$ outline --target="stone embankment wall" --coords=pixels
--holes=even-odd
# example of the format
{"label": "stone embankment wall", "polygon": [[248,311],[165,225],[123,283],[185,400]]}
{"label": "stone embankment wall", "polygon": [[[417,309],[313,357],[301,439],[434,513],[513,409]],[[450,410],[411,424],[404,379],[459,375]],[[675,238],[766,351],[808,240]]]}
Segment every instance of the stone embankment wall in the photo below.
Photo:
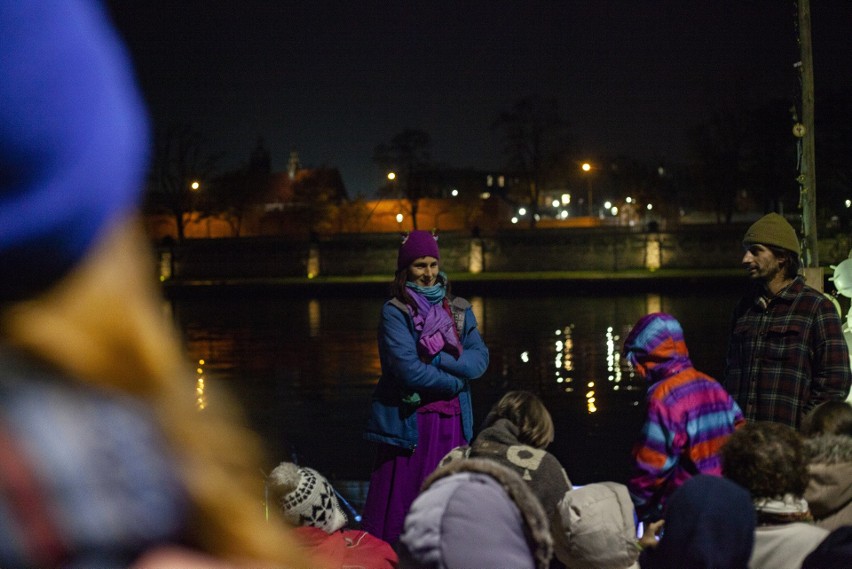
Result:
{"label": "stone embankment wall", "polygon": [[[481,237],[459,232],[441,234],[439,240],[442,257],[442,268],[449,273],[556,271],[619,271],[654,268],[673,269],[729,269],[738,267],[742,252],[741,239],[745,226],[709,226],[701,228],[692,227],[670,232],[649,232],[611,229],[556,229],[512,230]],[[349,235],[310,242],[258,237],[250,238],[187,239],[182,245],[158,246],[163,277],[185,279],[225,279],[330,276],[389,275],[393,273],[400,236],[390,233]],[[835,238],[821,243],[821,265],[835,264],[848,256],[847,245]]]}

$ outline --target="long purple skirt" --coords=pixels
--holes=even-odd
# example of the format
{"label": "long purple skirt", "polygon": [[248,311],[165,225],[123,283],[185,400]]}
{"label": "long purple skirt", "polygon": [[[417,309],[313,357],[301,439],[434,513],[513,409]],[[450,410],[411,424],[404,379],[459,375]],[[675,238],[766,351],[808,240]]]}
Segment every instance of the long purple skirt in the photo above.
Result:
{"label": "long purple skirt", "polygon": [[452,415],[422,410],[417,413],[418,435],[418,445],[414,451],[386,444],[378,444],[376,459],[363,512],[363,529],[391,544],[395,543],[402,532],[405,517],[413,501],[419,494],[422,483],[435,469],[442,458],[452,449],[469,443],[463,437],[460,414]]}

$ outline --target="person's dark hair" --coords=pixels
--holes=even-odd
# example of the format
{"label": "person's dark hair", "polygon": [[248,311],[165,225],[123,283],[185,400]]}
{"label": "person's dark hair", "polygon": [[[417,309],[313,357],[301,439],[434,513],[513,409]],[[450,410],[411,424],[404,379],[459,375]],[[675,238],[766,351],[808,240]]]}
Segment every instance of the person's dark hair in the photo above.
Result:
{"label": "person's dark hair", "polygon": [[779,497],[789,493],[799,498],[803,495],[809,481],[808,463],[803,437],[791,427],[779,423],[765,422],[753,422],[745,425],[733,433],[721,449],[724,476],[745,488],[751,493],[753,499]]}
{"label": "person's dark hair", "polygon": [[484,421],[483,429],[493,425],[498,419],[505,418],[518,427],[519,433],[518,437],[520,442],[536,448],[545,449],[554,439],[555,429],[551,416],[544,404],[537,396],[527,391],[509,391],[492,408]]}
{"label": "person's dark hair", "polygon": [[[413,309],[416,314],[417,309],[416,304],[410,295],[406,283],[408,280],[408,267],[395,271],[393,280],[391,283],[391,296],[398,299]],[[446,298],[452,299],[451,289],[449,279],[444,280],[446,292]]]}
{"label": "person's dark hair", "polygon": [[827,401],[812,409],[804,418],[800,430],[805,437],[813,437],[825,434],[844,435],[852,437],[852,406],[844,401]]}
{"label": "person's dark hair", "polygon": [[774,255],[779,261],[783,261],[785,277],[793,279],[799,274],[801,267],[800,257],[795,252],[782,248],[770,245],[765,245]]}
{"label": "person's dark hair", "polygon": [[416,310],[416,306],[408,292],[406,284],[408,277],[408,267],[395,271],[393,282],[391,284],[391,296],[398,299]]}

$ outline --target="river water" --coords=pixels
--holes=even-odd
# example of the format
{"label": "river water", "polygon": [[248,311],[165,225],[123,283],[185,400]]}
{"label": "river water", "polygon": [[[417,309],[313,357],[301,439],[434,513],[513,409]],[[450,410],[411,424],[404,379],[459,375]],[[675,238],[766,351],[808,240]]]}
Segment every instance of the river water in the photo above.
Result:
{"label": "river water", "polygon": [[[243,404],[252,427],[261,435],[269,452],[266,468],[294,458],[338,481],[364,481],[369,478],[374,448],[360,437],[368,414],[370,395],[380,372],[376,343],[376,332],[382,296],[295,296],[283,290],[241,295],[182,295],[170,305],[204,385],[198,404],[215,405],[220,386],[232,391]],[[638,318],[652,311],[667,311],[680,319],[694,364],[699,369],[719,379],[723,370],[729,316],[740,291],[735,287],[709,287],[672,293],[572,293],[567,284],[565,292],[527,290],[522,293],[477,295],[475,290],[456,291],[470,300],[492,358],[485,376],[473,383],[475,425],[481,422],[491,405],[507,390],[524,389],[537,393],[549,408],[556,426],[556,439],[549,449],[558,457],[575,485],[604,480],[627,481],[630,448],[642,421],[645,387],[619,356],[622,341]]]}

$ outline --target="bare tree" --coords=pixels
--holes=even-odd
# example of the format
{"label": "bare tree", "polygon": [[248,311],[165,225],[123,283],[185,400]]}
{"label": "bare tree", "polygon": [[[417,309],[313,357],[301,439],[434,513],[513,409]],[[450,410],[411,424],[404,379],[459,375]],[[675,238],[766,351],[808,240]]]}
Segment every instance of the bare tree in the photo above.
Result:
{"label": "bare tree", "polygon": [[516,101],[510,110],[501,113],[491,127],[502,132],[504,143],[504,151],[508,162],[507,166],[522,182],[530,210],[530,227],[534,227],[539,216],[540,197],[548,181],[548,176],[556,170],[563,157],[567,155],[568,141],[568,122],[560,117],[556,99],[543,99],[533,96]]}
{"label": "bare tree", "polygon": [[691,169],[696,193],[710,203],[698,204],[711,207],[716,214],[717,222],[730,223],[735,212],[760,206],[764,211],[781,209],[781,204],[795,195],[795,162],[793,137],[789,129],[790,121],[783,102],[771,102],[761,106],[753,105],[717,110],[710,119],[690,130],[691,152]]}
{"label": "bare tree", "polygon": [[256,145],[250,156],[248,164],[214,178],[204,192],[201,200],[202,216],[218,216],[226,220],[235,236],[240,235],[243,220],[250,209],[258,204],[260,200],[270,189],[271,161],[269,152],[264,143],[262,138],[258,138]]}
{"label": "bare tree", "polygon": [[428,176],[432,167],[431,160],[431,140],[429,135],[421,130],[408,128],[395,135],[388,144],[380,144],[375,148],[373,160],[382,167],[391,171],[395,174],[395,178],[382,188],[381,193],[386,196],[401,197],[409,201],[413,223],[413,228],[417,230],[417,217],[420,200],[428,195]]}
{"label": "bare tree", "polygon": [[745,125],[740,114],[732,112],[716,112],[710,120],[692,129],[690,135],[692,156],[691,167],[697,196],[703,196],[715,213],[718,223],[730,223],[736,206],[737,195],[742,186],[744,175]]}
{"label": "bare tree", "polygon": [[334,226],[334,218],[341,204],[347,202],[347,193],[339,170],[335,168],[316,168],[308,171],[296,179],[293,184],[293,199],[299,213],[299,220],[307,229],[310,235],[333,232]]}
{"label": "bare tree", "polygon": [[166,212],[174,218],[177,230],[177,238],[180,242],[184,239],[185,217],[194,210],[198,202],[198,194],[204,191],[204,186],[211,178],[220,156],[204,152],[202,135],[190,126],[181,124],[171,126],[155,135],[153,160],[150,172],[150,180],[148,196],[149,208]]}

